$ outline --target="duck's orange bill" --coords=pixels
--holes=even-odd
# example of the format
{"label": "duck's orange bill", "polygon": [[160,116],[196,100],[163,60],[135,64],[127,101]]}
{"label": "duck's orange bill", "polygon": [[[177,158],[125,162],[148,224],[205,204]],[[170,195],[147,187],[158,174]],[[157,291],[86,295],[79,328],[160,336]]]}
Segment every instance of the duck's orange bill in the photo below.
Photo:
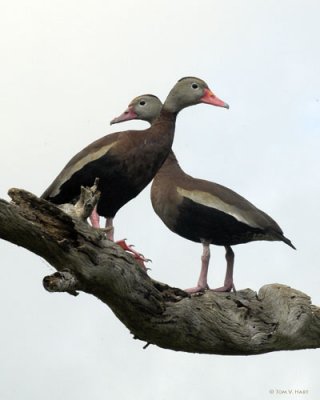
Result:
{"label": "duck's orange bill", "polygon": [[204,88],[204,94],[201,99],[201,102],[208,104],[215,105],[213,106],[223,107],[229,109],[229,105],[222,100],[217,97],[210,89],[206,88],[205,90]]}

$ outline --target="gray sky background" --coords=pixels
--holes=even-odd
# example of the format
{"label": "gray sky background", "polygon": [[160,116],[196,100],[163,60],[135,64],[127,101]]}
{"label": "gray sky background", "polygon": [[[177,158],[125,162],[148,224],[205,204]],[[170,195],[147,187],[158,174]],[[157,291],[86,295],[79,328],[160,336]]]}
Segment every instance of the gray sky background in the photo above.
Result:
{"label": "gray sky background", "polygon": [[[240,193],[274,218],[297,247],[296,252],[281,243],[258,242],[235,247],[235,284],[238,289],[249,287],[257,291],[264,284],[277,282],[289,285],[310,294],[314,304],[320,304],[318,242],[320,179],[319,145],[320,101],[319,1],[303,0],[155,1],[148,0],[86,1],[11,0],[0,5],[1,86],[0,141],[0,196],[6,199],[9,187],[20,187],[40,195],[73,155],[95,139],[115,130],[147,127],[145,123],[134,121],[111,128],[108,121],[122,112],[133,97],[145,93],[153,93],[164,99],[177,80],[185,75],[194,75],[206,80],[216,94],[231,105],[229,110],[202,105],[184,110],[178,117],[174,149],[184,170],[192,175],[221,183]],[[272,399],[271,389],[309,390],[307,395],[293,396],[289,399],[320,399],[319,350],[279,353],[250,357],[232,357],[193,355],[163,350],[152,346],[142,351],[143,343],[135,340],[104,304],[83,293],[77,298],[62,294],[49,294],[42,289],[41,279],[53,270],[45,261],[23,249],[0,241],[2,273],[0,284],[1,321],[0,340],[0,398],[6,400],[75,398],[79,400],[122,399],[158,400],[201,397],[227,399]],[[126,238],[153,261],[151,277],[182,288],[193,286],[199,275],[201,246],[183,239],[168,231],[151,209],[148,187],[140,196],[122,209],[115,220],[116,238]],[[208,284],[221,286],[225,271],[224,250],[213,246]]]}

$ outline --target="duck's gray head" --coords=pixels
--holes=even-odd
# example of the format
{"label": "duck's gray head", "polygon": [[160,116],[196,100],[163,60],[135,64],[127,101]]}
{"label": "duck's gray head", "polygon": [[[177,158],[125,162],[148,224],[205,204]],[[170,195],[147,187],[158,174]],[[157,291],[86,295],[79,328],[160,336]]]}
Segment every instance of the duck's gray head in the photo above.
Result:
{"label": "duck's gray head", "polygon": [[229,105],[220,99],[211,91],[206,82],[198,78],[194,77],[185,77],[180,79],[172,89],[169,94],[164,104],[164,109],[165,109],[171,112],[178,112],[184,108],[194,105],[202,103],[210,104],[216,106],[227,108],[229,108]]}
{"label": "duck's gray head", "polygon": [[109,124],[113,124],[130,120],[136,119],[146,121],[151,124],[159,115],[162,107],[162,104],[159,98],[153,95],[149,94],[145,94],[137,97],[132,100],[129,105],[127,109],[119,116],[113,119]]}

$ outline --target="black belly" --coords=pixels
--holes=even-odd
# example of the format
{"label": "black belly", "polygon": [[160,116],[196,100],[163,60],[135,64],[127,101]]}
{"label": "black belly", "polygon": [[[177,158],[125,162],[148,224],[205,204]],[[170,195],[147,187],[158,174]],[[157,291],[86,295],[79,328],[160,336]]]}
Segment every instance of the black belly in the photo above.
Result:
{"label": "black belly", "polygon": [[179,212],[173,230],[174,232],[187,239],[197,242],[204,240],[216,245],[232,245],[249,242],[262,236],[265,232],[261,229],[251,227],[241,222],[232,216],[216,209],[196,203],[189,199],[184,198],[183,202],[179,206]]}
{"label": "black belly", "polygon": [[122,162],[109,155],[89,163],[76,172],[64,183],[60,187],[60,192],[52,198],[49,194],[46,199],[56,204],[73,203],[80,195],[81,186],[85,186],[89,187],[93,185],[96,178],[100,178],[98,188],[101,193],[100,199],[97,208],[98,214],[105,217],[114,217],[118,210],[129,201],[138,195],[151,180],[155,174],[154,170],[157,165],[147,167],[137,159],[136,163],[126,161]]}

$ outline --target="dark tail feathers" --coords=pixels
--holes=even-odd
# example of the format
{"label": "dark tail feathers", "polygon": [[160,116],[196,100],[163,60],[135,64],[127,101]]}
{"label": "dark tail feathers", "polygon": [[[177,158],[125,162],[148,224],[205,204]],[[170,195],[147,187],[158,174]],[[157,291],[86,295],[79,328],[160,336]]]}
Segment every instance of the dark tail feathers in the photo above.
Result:
{"label": "dark tail feathers", "polygon": [[282,241],[295,250],[296,250],[296,248],[289,239],[282,234],[282,233],[274,231],[273,233],[276,238],[278,238],[278,240]]}

